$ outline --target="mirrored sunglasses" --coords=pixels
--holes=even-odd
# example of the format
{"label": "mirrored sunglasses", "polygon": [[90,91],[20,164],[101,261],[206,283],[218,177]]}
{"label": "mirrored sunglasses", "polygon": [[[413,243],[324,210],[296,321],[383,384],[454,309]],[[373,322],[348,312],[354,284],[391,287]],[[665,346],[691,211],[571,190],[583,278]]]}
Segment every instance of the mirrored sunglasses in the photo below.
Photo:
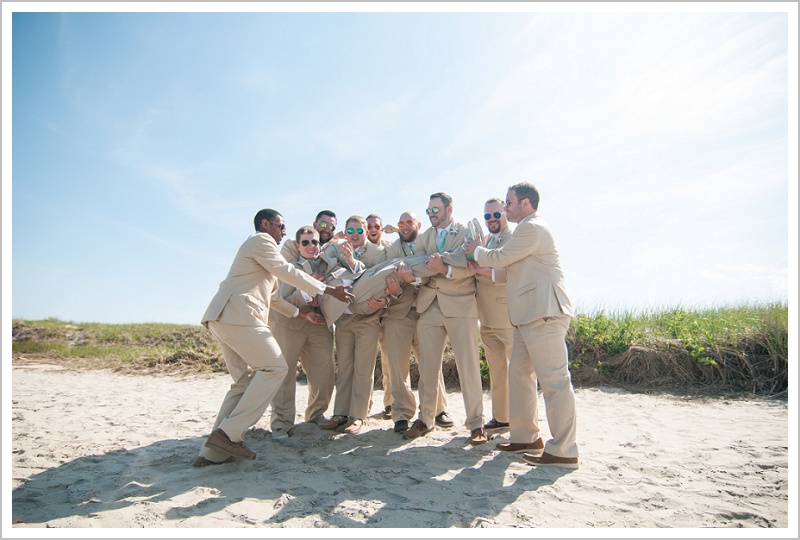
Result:
{"label": "mirrored sunglasses", "polygon": [[364,229],[359,227],[355,229],[351,227],[346,229],[347,234],[352,234],[355,232],[359,233],[357,234],[362,234],[364,233]]}
{"label": "mirrored sunglasses", "polygon": [[484,218],[485,220],[489,220],[492,216],[496,219],[498,219],[504,214],[501,212],[495,212],[492,214],[490,213],[484,214]]}

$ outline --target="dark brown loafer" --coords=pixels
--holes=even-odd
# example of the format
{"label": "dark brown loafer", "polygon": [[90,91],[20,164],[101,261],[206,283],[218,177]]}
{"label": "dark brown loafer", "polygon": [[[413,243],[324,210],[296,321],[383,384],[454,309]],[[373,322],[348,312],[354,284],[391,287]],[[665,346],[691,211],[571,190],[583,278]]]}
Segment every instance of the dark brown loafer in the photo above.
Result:
{"label": "dark brown loafer", "polygon": [[449,428],[454,426],[454,422],[450,418],[446,411],[439,413],[435,418],[435,425],[444,428]]}
{"label": "dark brown loafer", "polygon": [[482,427],[487,430],[494,430],[498,429],[509,428],[509,423],[505,422],[500,422],[493,418]]}
{"label": "dark brown loafer", "polygon": [[578,469],[578,457],[558,457],[544,452],[539,456],[526,453],[522,456],[523,460],[530,465],[539,466],[556,466],[566,468]]}
{"label": "dark brown loafer", "polygon": [[510,442],[498,443],[496,447],[498,450],[509,453],[517,453],[526,452],[532,455],[540,456],[544,449],[544,443],[540,437],[537,440],[531,443],[516,443]]}

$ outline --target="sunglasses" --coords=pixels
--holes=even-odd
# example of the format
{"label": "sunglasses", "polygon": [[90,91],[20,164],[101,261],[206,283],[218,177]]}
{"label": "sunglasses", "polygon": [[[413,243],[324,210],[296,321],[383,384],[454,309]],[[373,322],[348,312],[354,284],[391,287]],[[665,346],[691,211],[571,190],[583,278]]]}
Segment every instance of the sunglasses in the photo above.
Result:
{"label": "sunglasses", "polygon": [[360,228],[355,229],[351,227],[346,229],[347,234],[352,234],[355,232],[359,233],[357,234],[362,234],[364,233],[364,229],[359,227]]}
{"label": "sunglasses", "polygon": [[279,223],[270,221],[271,224],[278,226],[280,230],[284,232],[286,231],[286,227],[285,223]]}
{"label": "sunglasses", "polygon": [[330,229],[330,231],[334,231],[336,227],[335,226],[326,222],[318,222],[318,226],[322,229]]}
{"label": "sunglasses", "polygon": [[369,230],[378,230],[381,228],[380,225],[374,224],[376,225],[368,225],[367,228]]}
{"label": "sunglasses", "polygon": [[317,246],[319,245],[319,241],[315,239],[309,240],[305,239],[301,241],[301,245],[305,247],[309,245],[309,243],[315,245],[313,246]]}
{"label": "sunglasses", "polygon": [[484,218],[485,220],[489,220],[492,216],[496,219],[498,219],[504,214],[501,212],[495,212],[492,214],[490,213],[484,214]]}
{"label": "sunglasses", "polygon": [[407,220],[405,221],[399,221],[397,224],[398,228],[402,228],[404,226],[412,227],[416,224],[414,220]]}
{"label": "sunglasses", "polygon": [[433,214],[437,214],[440,212],[440,208],[438,207],[432,207],[434,208],[430,208],[426,209],[426,214],[429,215]]}

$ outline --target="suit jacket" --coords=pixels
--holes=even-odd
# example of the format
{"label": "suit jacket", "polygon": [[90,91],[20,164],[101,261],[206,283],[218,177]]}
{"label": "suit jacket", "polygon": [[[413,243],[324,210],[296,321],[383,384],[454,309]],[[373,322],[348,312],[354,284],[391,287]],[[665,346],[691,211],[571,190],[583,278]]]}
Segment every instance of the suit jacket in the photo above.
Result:
{"label": "suit jacket", "polygon": [[[306,299],[298,288],[287,283],[281,283],[279,289],[280,296],[303,312],[315,311],[315,309]],[[270,321],[285,326],[294,331],[301,330],[311,323],[299,317],[287,317],[276,310],[270,312]],[[315,271],[312,261],[301,258],[290,263],[310,276]],[[330,275],[341,267],[337,266],[332,269],[328,268],[328,264],[323,261],[318,261],[317,267],[317,271],[326,276]]]}
{"label": "suit jacket", "polygon": [[[416,301],[418,290],[413,284],[405,283],[401,286],[401,294],[396,298],[392,298],[386,312],[385,316],[390,318],[401,319],[406,317]],[[409,245],[399,238],[386,249],[387,260],[398,259],[414,255]]]}
{"label": "suit jacket", "polygon": [[[462,265],[453,263],[451,279],[439,274],[430,277],[420,288],[417,299],[417,311],[422,313],[437,299],[442,312],[447,317],[472,317],[477,318],[476,287],[475,275],[466,265],[466,260],[462,245],[468,233],[467,226],[454,221],[446,237],[443,252],[448,252],[450,256],[464,261]],[[431,227],[419,236],[415,244],[415,250],[417,254],[433,254],[438,252],[436,244],[437,230]]]}
{"label": "suit jacket", "polygon": [[514,326],[524,325],[541,318],[560,315],[574,316],[572,305],[565,290],[564,277],[557,249],[549,226],[539,217],[538,212],[534,212],[517,225],[510,240],[500,248],[488,250],[476,250],[476,260],[480,265],[495,268],[507,268],[507,294],[510,318]]}
{"label": "suit jacket", "polygon": [[[477,302],[479,318],[482,326],[493,328],[512,328],[510,319],[506,294],[506,278],[504,269],[496,269],[494,281],[491,276],[476,274],[477,295]],[[512,236],[512,230],[507,225],[498,235],[499,242],[492,247],[497,249],[507,244]],[[485,246],[493,236],[489,234],[484,239]]]}
{"label": "suit jacket", "polygon": [[278,281],[283,281],[300,288],[312,296],[325,292],[325,284],[321,283],[289,263],[280,255],[276,241],[267,233],[255,233],[242,244],[236,255],[226,278],[222,281],[216,294],[211,301],[201,321],[206,327],[208,321],[218,321],[228,324],[246,326],[268,326],[270,307],[274,308],[287,316],[293,316],[296,307],[279,296],[278,291]]}

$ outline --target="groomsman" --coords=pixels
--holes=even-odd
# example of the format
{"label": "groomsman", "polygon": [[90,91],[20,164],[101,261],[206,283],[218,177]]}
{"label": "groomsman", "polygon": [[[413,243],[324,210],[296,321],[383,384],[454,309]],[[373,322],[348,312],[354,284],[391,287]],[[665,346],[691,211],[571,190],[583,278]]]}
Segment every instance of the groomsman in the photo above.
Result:
{"label": "groomsman", "polygon": [[[384,334],[387,368],[392,387],[391,418],[394,422],[394,432],[404,433],[408,428],[417,408],[416,400],[410,386],[410,352],[419,361],[420,357],[416,329],[419,316],[415,305],[419,288],[419,281],[415,283],[413,276],[402,280],[392,274],[387,279],[387,287],[394,281],[401,283],[400,293],[393,296],[382,320],[382,327]],[[399,238],[386,249],[387,259],[401,258],[415,255],[415,245],[422,225],[414,212],[405,212],[400,217],[397,227]],[[452,427],[453,423],[445,412],[447,403],[443,377],[441,371],[437,393],[436,424],[442,427]],[[404,272],[402,264],[398,269],[400,274]]]}
{"label": "groomsman", "polygon": [[[329,420],[323,416],[330,404],[334,388],[335,370],[333,355],[333,334],[326,325],[313,325],[301,318],[291,318],[272,310],[270,314],[270,325],[287,362],[288,372],[272,403],[271,429],[273,440],[284,440],[289,436],[294,425],[296,410],[295,400],[296,394],[297,364],[299,359],[307,378],[308,392],[308,402],[305,412],[305,421],[322,424]],[[301,255],[291,263],[300,270],[322,282],[342,268],[339,264],[332,265],[326,260],[319,257],[319,233],[311,227],[305,226],[297,230],[294,241]],[[317,299],[294,286],[282,282],[279,290],[280,296],[298,308],[301,313],[310,312],[321,316]]]}
{"label": "groomsman", "polygon": [[[382,386],[384,390],[383,402],[384,408],[381,415],[384,419],[391,420],[391,405],[393,400],[391,386],[390,376],[386,357],[387,357],[384,338],[384,326],[382,321],[378,338],[381,361],[382,373]],[[373,213],[366,217],[367,227],[367,237],[368,241],[385,249],[393,243],[389,240],[383,238],[383,222],[381,217]]]}
{"label": "groomsman", "polygon": [[[368,299],[369,313],[345,313],[336,324],[335,333],[335,344],[338,367],[335,386],[334,416],[326,423],[320,426],[324,429],[341,429],[346,433],[358,433],[362,428],[368,416],[373,386],[381,313],[388,303],[386,297],[379,300]],[[347,221],[344,233],[355,259],[368,268],[386,260],[385,249],[366,241],[366,220],[359,216],[352,216]]]}
{"label": "groomsman", "polygon": [[483,395],[479,364],[476,289],[474,273],[468,268],[449,265],[442,260],[441,253],[455,251],[462,247],[468,232],[466,225],[454,221],[452,199],[449,195],[441,192],[432,194],[426,211],[432,226],[422,234],[416,244],[416,253],[430,255],[425,267],[437,273],[421,286],[417,299],[417,310],[420,315],[417,327],[420,351],[419,416],[404,434],[405,438],[412,439],[428,433],[433,429],[435,420],[438,382],[441,376],[443,356],[448,335],[455,358],[466,415],[465,425],[470,431],[469,443],[482,444],[488,440],[484,426],[483,407]]}
{"label": "groomsman", "polygon": [[[486,249],[473,239],[464,245],[468,253],[473,253],[478,264],[495,269],[507,268],[507,289],[510,318],[514,328],[514,342],[509,367],[509,397],[512,404],[509,421],[511,442],[497,444],[499,451],[524,452],[523,461],[538,466],[578,467],[578,448],[576,440],[576,405],[568,364],[568,354],[565,338],[574,311],[565,289],[559,254],[550,228],[538,214],[539,194],[537,189],[529,183],[518,183],[508,189],[505,207],[508,220],[518,224],[507,244],[499,248]],[[548,424],[552,437],[545,443],[541,440],[538,419],[537,377],[543,393]]]}
{"label": "groomsman", "polygon": [[[471,260],[469,267],[476,273],[478,314],[480,322],[480,335],[490,373],[490,387],[493,418],[483,426],[490,431],[509,428],[508,365],[513,343],[513,327],[510,320],[506,295],[505,270],[482,267]],[[503,202],[499,197],[487,200],[484,207],[484,217],[489,233],[484,239],[484,246],[488,249],[503,247],[511,238],[512,232],[509,226]]]}
{"label": "groomsman", "polygon": [[301,317],[314,324],[322,324],[323,319],[308,312],[303,312],[275,294],[279,281],[290,283],[312,296],[324,294],[332,295],[343,302],[351,302],[353,297],[343,286],[331,287],[311,277],[287,262],[278,252],[278,245],[287,232],[283,216],[275,210],[263,209],[254,216],[255,232],[239,248],[227,276],[212,299],[201,321],[219,341],[227,368],[234,382],[223,400],[210,435],[205,442],[194,464],[200,466],[222,463],[233,457],[255,459],[256,453],[243,444],[244,433],[258,421],[278,391],[287,373],[287,364],[269,325],[269,314],[272,309],[280,310],[285,316]]}

